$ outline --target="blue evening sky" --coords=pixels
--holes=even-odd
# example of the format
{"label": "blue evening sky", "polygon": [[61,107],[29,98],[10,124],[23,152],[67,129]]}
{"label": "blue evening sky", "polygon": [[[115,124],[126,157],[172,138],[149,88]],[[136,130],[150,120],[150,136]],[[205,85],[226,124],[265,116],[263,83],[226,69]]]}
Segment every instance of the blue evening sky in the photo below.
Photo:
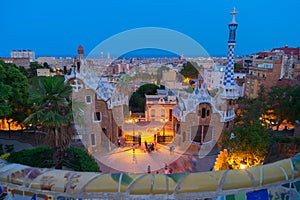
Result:
{"label": "blue evening sky", "polygon": [[7,57],[12,49],[30,49],[36,52],[36,55],[74,56],[78,45],[84,45],[86,54],[101,42],[113,35],[130,29],[144,27],[159,27],[173,29],[189,36],[202,45],[210,55],[226,55],[227,51],[228,28],[227,26],[231,19],[229,13],[235,6],[239,13],[236,18],[238,23],[236,55],[244,55],[287,45],[294,47],[300,46],[300,29],[299,22],[300,0],[294,0],[183,0],[84,0],[50,0],[1,0],[0,24],[1,28],[0,35],[0,57]]}

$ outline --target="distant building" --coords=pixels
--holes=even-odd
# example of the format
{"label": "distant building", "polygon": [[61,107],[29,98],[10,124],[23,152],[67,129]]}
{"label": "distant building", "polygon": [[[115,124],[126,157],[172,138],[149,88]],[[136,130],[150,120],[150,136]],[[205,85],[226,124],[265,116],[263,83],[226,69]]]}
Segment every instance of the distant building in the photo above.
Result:
{"label": "distant building", "polygon": [[300,67],[299,52],[299,48],[290,48],[286,46],[282,48],[275,48],[270,51],[260,52],[254,56],[253,61],[253,65],[249,67],[249,71],[246,77],[245,96],[252,98],[256,98],[260,89],[260,86],[263,85],[267,92],[270,91],[271,87],[276,85],[279,80],[285,79],[289,79],[293,80],[299,78],[300,78]]}
{"label": "distant building", "polygon": [[207,85],[208,90],[213,90],[213,89],[222,87],[223,81],[223,79],[225,71],[226,66],[222,66],[218,65],[219,66],[215,66],[211,68],[209,68],[204,70],[204,79]]}
{"label": "distant building", "polygon": [[44,65],[44,63],[46,63],[52,68],[60,69],[62,70],[64,69],[64,65],[67,69],[70,69],[74,63],[74,62],[73,58],[69,57],[64,58],[62,57],[57,58],[52,56],[40,56],[42,57],[38,57],[36,60],[40,65]]}
{"label": "distant building", "polygon": [[181,80],[180,82],[177,76],[177,72],[173,69],[170,69],[170,70],[162,72],[162,77],[161,82],[160,84],[165,86],[166,89],[171,90],[180,90],[188,88],[189,86],[188,84],[184,84]]}
{"label": "distant building", "polygon": [[24,66],[22,67],[29,68],[30,66],[30,59],[28,58],[0,58],[0,60],[2,60],[6,63],[12,63],[19,67],[20,66]]}
{"label": "distant building", "polygon": [[[156,122],[160,122],[162,123],[164,127],[160,131],[158,135],[157,136],[157,142],[169,143],[173,141],[174,137],[173,124],[173,111],[174,107],[177,103],[177,99],[176,96],[173,91],[169,90],[162,90],[158,89],[156,95],[145,95],[146,97],[146,104],[145,115],[146,121]],[[169,139],[164,139],[167,138]]]}
{"label": "distant building", "polygon": [[34,62],[35,60],[35,52],[30,50],[12,50],[10,53],[11,58],[29,58],[30,63],[31,62]]}
{"label": "distant building", "polygon": [[37,69],[37,76],[50,76],[50,69],[42,68],[41,69]]}
{"label": "distant building", "polygon": [[41,65],[44,65],[42,64],[46,63],[50,66],[52,67],[56,66],[56,58],[52,56],[43,56],[39,57],[35,60]]}

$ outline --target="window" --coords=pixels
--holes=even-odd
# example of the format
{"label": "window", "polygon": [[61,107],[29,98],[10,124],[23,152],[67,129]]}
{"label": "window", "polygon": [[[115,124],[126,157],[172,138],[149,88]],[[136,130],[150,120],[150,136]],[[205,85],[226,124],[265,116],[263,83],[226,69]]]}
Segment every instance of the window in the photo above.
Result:
{"label": "window", "polygon": [[161,117],[164,118],[165,118],[165,109],[161,109]]}
{"label": "window", "polygon": [[210,110],[207,110],[207,114],[206,112],[207,116],[207,118],[210,114]]}
{"label": "window", "polygon": [[253,87],[255,83],[255,81],[252,81],[251,84]]}
{"label": "window", "polygon": [[251,89],[251,94],[254,94],[254,89]]}
{"label": "window", "polygon": [[89,95],[85,96],[86,105],[87,104],[91,104],[92,102],[92,97]]}
{"label": "window", "polygon": [[202,116],[200,117],[205,118],[206,110],[206,108],[202,108]]}
{"label": "window", "polygon": [[95,134],[91,134],[91,144],[92,146],[96,146],[96,138]]}
{"label": "window", "polygon": [[184,131],[182,137],[183,135],[182,140],[184,143],[186,140],[186,131],[185,133]]}
{"label": "window", "polygon": [[151,117],[155,117],[155,110],[153,109],[151,109],[150,112]]}
{"label": "window", "polygon": [[102,120],[102,113],[100,112],[94,112],[94,122],[101,122]]}

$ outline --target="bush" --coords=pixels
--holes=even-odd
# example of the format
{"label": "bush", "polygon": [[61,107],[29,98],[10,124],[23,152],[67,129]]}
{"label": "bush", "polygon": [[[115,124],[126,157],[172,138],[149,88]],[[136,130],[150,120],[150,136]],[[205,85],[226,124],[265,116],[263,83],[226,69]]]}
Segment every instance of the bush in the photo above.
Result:
{"label": "bush", "polygon": [[4,148],[6,153],[10,153],[14,152],[14,144],[10,144],[12,145],[5,145],[5,147]]}
{"label": "bush", "polygon": [[10,154],[4,154],[0,156],[0,159],[7,161],[8,158]]}
{"label": "bush", "polygon": [[[27,149],[17,152],[13,152],[7,157],[6,155],[5,157],[7,161],[13,163],[17,163],[34,167],[45,168],[49,168],[54,167],[53,152],[50,147],[42,146],[31,149]],[[76,171],[96,172],[100,172],[98,165],[94,160],[87,152],[83,150],[78,148],[71,147],[64,151],[63,166],[70,168]]]}
{"label": "bush", "polygon": [[83,150],[78,148],[71,147],[66,150],[65,151],[63,161],[64,159],[64,161],[63,165],[67,167],[71,168],[76,171],[96,172],[98,172],[100,171],[98,166],[96,162],[94,160],[87,152]]}
{"label": "bush", "polygon": [[54,166],[51,150],[49,147],[42,146],[31,149],[27,149],[17,152],[12,152],[8,158],[7,157],[7,161],[13,163],[17,163],[30,166],[33,167],[46,168],[50,168]]}

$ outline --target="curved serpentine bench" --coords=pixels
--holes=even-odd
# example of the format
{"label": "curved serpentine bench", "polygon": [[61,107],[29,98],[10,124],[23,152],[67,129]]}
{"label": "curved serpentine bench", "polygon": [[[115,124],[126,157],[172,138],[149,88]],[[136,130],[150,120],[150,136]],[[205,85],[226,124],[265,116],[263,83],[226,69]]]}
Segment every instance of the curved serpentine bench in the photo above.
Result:
{"label": "curved serpentine bench", "polygon": [[122,199],[140,198],[147,199],[167,199],[185,199],[214,197],[243,192],[248,192],[293,182],[300,180],[300,153],[292,158],[283,160],[270,164],[250,168],[243,170],[231,170],[215,171],[185,174],[107,174],[87,172],[79,172],[41,168],[34,168],[23,165],[7,163],[6,161],[0,160],[0,186],[8,187],[18,191],[24,191],[43,195],[62,196],[77,198],[89,198]]}

